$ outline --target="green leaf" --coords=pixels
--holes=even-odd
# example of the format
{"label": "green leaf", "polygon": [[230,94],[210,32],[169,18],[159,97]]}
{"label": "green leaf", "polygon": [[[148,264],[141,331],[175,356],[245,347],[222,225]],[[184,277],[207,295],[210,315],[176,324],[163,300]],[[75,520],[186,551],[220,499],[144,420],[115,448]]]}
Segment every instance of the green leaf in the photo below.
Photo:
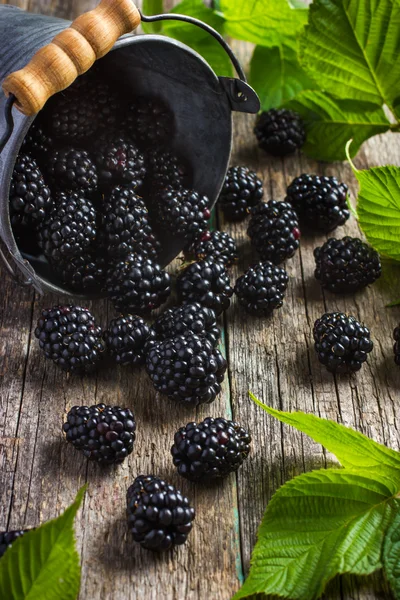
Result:
{"label": "green leaf", "polygon": [[278,107],[285,102],[293,98],[301,91],[308,88],[313,88],[317,87],[300,66],[298,60],[296,51],[284,44],[283,45],[269,48],[261,46],[256,46],[251,60],[250,67],[249,82],[259,95],[261,103],[261,108],[266,111],[271,108]]}
{"label": "green leaf", "polygon": [[360,227],[371,245],[384,256],[400,261],[400,167],[392,166],[375,167],[367,170],[358,170],[352,165],[354,173],[360,185],[357,201],[357,211]]}
{"label": "green leaf", "polygon": [[381,469],[385,468],[400,486],[400,453],[375,442],[366,436],[352,429],[333,421],[320,418],[314,415],[301,412],[286,412],[277,410],[267,406],[250,393],[252,400],[270,415],[308,435],[315,441],[321,444],[337,457],[341,464],[347,468]]}
{"label": "green leaf", "polygon": [[345,100],[335,100],[323,92],[315,90],[304,90],[285,106],[299,112],[305,121],[307,137],[303,150],[310,157],[325,161],[342,160],[346,159],[345,148],[346,142],[352,138],[353,142],[351,149],[354,156],[362,143],[369,138],[377,134],[385,132],[390,128],[390,124],[386,117],[382,108],[378,108],[368,103],[362,103]]}
{"label": "green leaf", "polygon": [[79,556],[76,550],[73,526],[74,519],[82,501],[87,486],[83,486],[78,493],[75,502],[59,517],[27,533],[16,541],[0,561],[0,598],[10,600],[75,600],[79,592],[80,582],[80,563]]}
{"label": "green leaf", "polygon": [[[163,0],[143,0],[142,5],[142,10],[144,15],[149,16],[160,14],[164,13],[163,4]],[[145,23],[142,21],[141,25],[144,32],[149,33],[157,34],[162,32],[163,27],[162,22],[149,23]]]}
{"label": "green leaf", "polygon": [[307,21],[308,9],[295,9],[290,6],[288,0],[234,0],[220,0],[220,15],[226,20],[225,27],[226,33],[237,39],[243,40],[267,47],[279,46],[283,44],[294,49],[297,47],[297,35]]}
{"label": "green leaf", "polygon": [[385,102],[389,107],[398,106],[399,98],[400,63],[400,2],[396,0],[367,1],[363,0],[315,0],[310,8],[309,25],[305,28],[300,41],[300,57],[302,65],[310,75],[318,81],[321,88],[338,97],[366,101],[382,106]]}
{"label": "green leaf", "polygon": [[396,598],[400,598],[400,507],[398,501],[396,504],[397,511],[392,522],[387,530],[383,547],[383,564],[385,573]]}
{"label": "green leaf", "polygon": [[392,481],[373,469],[369,472],[353,470],[319,470],[296,477],[278,490],[268,506],[258,533],[258,540],[252,554],[250,574],[233,600],[237,600],[257,594],[271,594],[299,600],[312,600],[320,596],[327,582],[337,574],[348,573],[367,575],[381,567],[381,556],[384,534],[393,515],[393,495],[398,491]]}

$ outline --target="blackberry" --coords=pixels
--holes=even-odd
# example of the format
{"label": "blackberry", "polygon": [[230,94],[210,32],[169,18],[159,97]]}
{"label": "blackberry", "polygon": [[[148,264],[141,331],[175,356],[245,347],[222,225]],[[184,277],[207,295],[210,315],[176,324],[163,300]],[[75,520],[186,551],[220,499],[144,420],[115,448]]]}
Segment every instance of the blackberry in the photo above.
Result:
{"label": "blackberry", "polygon": [[328,371],[335,373],[348,373],[358,371],[366,360],[373,347],[373,343],[370,338],[370,330],[351,316],[342,313],[336,312],[325,314],[315,322],[313,332],[315,347],[320,362],[325,365]]}
{"label": "blackberry", "polygon": [[156,190],[162,189],[170,186],[176,189],[190,184],[189,169],[182,160],[169,152],[159,148],[157,148],[149,151],[146,155],[147,176],[151,189]]}
{"label": "blackberry", "polygon": [[92,101],[96,111],[99,126],[109,131],[116,128],[118,125],[118,120],[121,113],[121,105],[118,94],[105,82],[102,80],[98,80],[93,82],[87,92],[89,97]]}
{"label": "blackberry", "polygon": [[197,335],[206,337],[214,347],[219,343],[220,331],[217,325],[216,318],[214,311],[208,308],[202,306],[198,303],[191,303],[169,309],[160,315],[155,321],[152,326],[157,340],[160,341],[190,332]]}
{"label": "blackberry", "polygon": [[171,449],[174,464],[181,476],[192,481],[206,481],[224,477],[233,472],[237,471],[249,454],[251,438],[250,434],[237,423],[223,418],[216,418],[208,417],[199,423],[191,422],[177,431],[174,437],[174,444]]}
{"label": "blackberry", "polygon": [[299,114],[293,111],[285,109],[270,109],[269,111],[261,113],[257,118],[254,130],[260,148],[274,156],[284,156],[294,152],[302,147],[306,139],[304,124]]}
{"label": "blackberry", "polygon": [[60,192],[57,197],[57,202],[39,228],[38,237],[39,245],[49,259],[55,261],[63,258],[83,255],[95,240],[97,232],[96,225],[96,212],[91,201],[84,197],[81,192]]}
{"label": "blackberry", "polygon": [[122,463],[127,456],[132,453],[135,439],[136,424],[133,413],[128,409],[115,406],[107,406],[103,404],[89,406],[74,406],[68,413],[63,428],[67,441],[73,444],[75,448],[82,452],[87,459],[103,464],[115,464]]}
{"label": "blackberry", "polygon": [[136,252],[141,255],[146,257],[158,263],[159,256],[160,257],[162,248],[160,243],[153,231],[151,226],[148,224],[143,227],[142,234],[135,247]]}
{"label": "blackberry", "polygon": [[395,342],[393,347],[394,353],[394,359],[396,364],[400,366],[400,326],[399,326],[394,329],[393,335]]}
{"label": "blackberry", "polygon": [[331,238],[321,246],[313,250],[316,263],[315,276],[321,283],[322,287],[336,293],[355,292],[375,282],[381,276],[381,266],[379,254],[371,247],[358,238],[352,238],[347,236],[342,239]]}
{"label": "blackberry", "polygon": [[252,209],[250,222],[247,233],[251,239],[252,244],[260,256],[262,261],[270,261],[277,264],[293,256],[299,245],[300,231],[298,227],[298,223],[297,216],[291,205],[286,202],[279,202],[272,200],[266,203],[261,203]]}
{"label": "blackberry", "polygon": [[187,332],[186,334],[173,337],[152,345],[146,355],[146,368],[156,390],[172,399],[190,406],[197,406],[201,404],[213,402],[221,390],[221,386],[227,366],[226,361],[219,350],[215,349],[209,340],[202,336]]}
{"label": "blackberry", "polygon": [[144,157],[136,146],[131,142],[121,137],[117,138],[113,135],[107,134],[98,141],[94,154],[95,161],[97,165],[99,177],[102,182],[107,185],[124,184],[128,184],[132,187],[139,188],[143,183],[146,173]]}
{"label": "blackberry", "polygon": [[146,342],[153,338],[155,334],[142,318],[131,315],[114,319],[109,324],[108,329],[104,332],[103,337],[106,343],[108,351],[114,359],[116,363],[124,366],[129,364],[135,366],[144,364],[145,360],[144,350]]}
{"label": "blackberry", "polygon": [[153,475],[139,475],[127,491],[127,513],[128,525],[135,541],[140,543],[143,548],[155,551],[166,551],[175,546],[184,544],[192,528],[195,513],[194,509],[190,506],[188,498],[184,497],[181,492],[172,485]]}
{"label": "blackberry", "polygon": [[69,143],[80,142],[90,137],[97,130],[99,123],[99,115],[97,106],[93,103],[93,98],[85,94],[76,81],[75,83],[65,90],[55,95],[46,105],[46,117],[47,129],[50,135],[57,139],[65,140]]}
{"label": "blackberry", "polygon": [[218,205],[226,218],[231,221],[238,221],[242,220],[248,215],[250,208],[254,206],[260,202],[263,196],[263,186],[262,181],[258,178],[256,173],[246,167],[232,166],[228,171],[221,191],[218,200]]}
{"label": "blackberry", "polygon": [[79,191],[86,196],[92,194],[97,190],[98,182],[97,170],[90,157],[88,151],[71,148],[65,148],[60,150],[56,149],[50,152],[47,158],[48,162],[47,167],[50,182],[57,188],[61,190],[68,190]]}
{"label": "blackberry", "polygon": [[46,132],[41,118],[37,117],[28,131],[22,143],[22,152],[31,155],[38,161],[45,166],[47,159],[47,155],[54,144],[53,140]]}
{"label": "blackberry", "polygon": [[159,192],[156,199],[157,209],[156,218],[159,225],[163,227],[170,235],[183,238],[186,242],[190,243],[198,237],[207,229],[208,221],[211,215],[209,207],[209,199],[205,196],[200,196],[197,192],[183,188],[178,189],[168,188]]}
{"label": "blackberry", "polygon": [[285,293],[289,279],[286,271],[270,262],[260,262],[247,270],[237,281],[234,290],[240,303],[248,313],[259,316],[268,316],[276,309],[282,306]]}
{"label": "blackberry", "polygon": [[287,189],[287,194],[285,201],[291,203],[299,216],[301,221],[310,229],[316,229],[327,233],[339,226],[343,225],[349,218],[350,212],[347,206],[347,199],[348,189],[347,185],[338,181],[336,177],[303,174],[294,179]]}
{"label": "blackberry", "polygon": [[133,188],[118,186],[113,188],[109,196],[104,200],[102,212],[102,241],[109,256],[118,257],[123,257],[137,249],[138,242],[144,237],[144,228],[148,226],[148,212],[145,204],[142,198],[138,196]]}
{"label": "blackberry", "polygon": [[0,559],[4,555],[7,550],[12,547],[12,545],[18,538],[22,536],[30,530],[13,530],[15,531],[0,532]]}
{"label": "blackberry", "polygon": [[170,276],[157,263],[143,256],[136,254],[129,254],[121,261],[111,266],[108,272],[106,283],[108,294],[118,312],[125,314],[147,313],[161,305],[167,299],[171,292],[170,283]]}
{"label": "blackberry", "polygon": [[97,253],[90,251],[81,255],[64,258],[60,260],[50,260],[50,265],[63,284],[75,291],[80,292],[86,291],[91,292],[98,292],[104,287],[106,267],[106,261],[102,256]]}
{"label": "blackberry", "polygon": [[12,226],[16,228],[34,228],[43,221],[53,204],[50,190],[47,186],[44,180],[41,172],[35,160],[26,154],[20,154],[17,158],[11,179],[9,199],[10,207],[10,217]]}
{"label": "blackberry", "polygon": [[201,260],[205,259],[212,260],[217,260],[221,262],[228,268],[232,266],[237,261],[238,257],[237,246],[235,241],[228,233],[219,231],[205,231],[201,237],[191,245],[188,251],[189,253],[194,255],[196,260]]}
{"label": "blackberry", "polygon": [[177,281],[177,289],[180,300],[184,302],[197,302],[206,307],[213,309],[217,316],[229,307],[233,290],[230,285],[230,280],[222,261],[203,260],[189,264],[178,276]]}
{"label": "blackberry", "polygon": [[141,96],[136,98],[129,106],[125,121],[125,126],[130,133],[140,144],[149,146],[151,148],[167,142],[171,143],[171,139],[174,132],[174,117],[173,113],[160,98],[152,98]]}
{"label": "blackberry", "polygon": [[100,359],[104,350],[101,328],[97,326],[94,318],[87,308],[65,305],[42,310],[41,316],[38,320],[35,335],[39,342],[40,348],[44,351],[46,358],[51,360],[63,370],[75,373],[81,373],[91,371]]}

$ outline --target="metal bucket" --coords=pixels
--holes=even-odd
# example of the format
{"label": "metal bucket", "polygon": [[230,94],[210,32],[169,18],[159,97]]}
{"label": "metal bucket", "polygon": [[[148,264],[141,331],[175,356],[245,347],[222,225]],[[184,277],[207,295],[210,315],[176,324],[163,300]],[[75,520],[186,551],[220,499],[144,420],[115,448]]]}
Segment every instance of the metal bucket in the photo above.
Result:
{"label": "metal bucket", "polygon": [[[258,97],[245,81],[245,77],[235,56],[218,33],[197,20],[177,15],[161,15],[152,19],[176,18],[190,22],[207,30],[224,46],[239,73],[239,79],[218,77],[203,58],[184,44],[163,36],[151,35],[129,35],[119,38],[109,53],[97,63],[107,81],[123,81],[125,96],[141,94],[158,96],[165,100],[174,112],[176,131],[173,148],[193,165],[193,188],[210,198],[211,204],[215,204],[226,174],[230,156],[232,135],[232,111],[256,113],[259,109]],[[35,256],[21,252],[13,235],[9,212],[9,190],[13,167],[23,140],[35,117],[22,114],[4,94],[0,92],[0,192],[0,234],[5,250],[0,252],[9,272],[22,284],[32,286],[42,294],[46,291],[77,295],[57,282],[44,256]],[[0,82],[11,73],[24,67],[38,50],[49,43],[58,33],[71,25],[66,20],[25,12],[15,7],[4,5],[0,7]],[[183,249],[183,239],[175,239],[165,231],[161,238],[162,248],[161,263],[165,266]],[[142,21],[150,19],[142,16]]]}

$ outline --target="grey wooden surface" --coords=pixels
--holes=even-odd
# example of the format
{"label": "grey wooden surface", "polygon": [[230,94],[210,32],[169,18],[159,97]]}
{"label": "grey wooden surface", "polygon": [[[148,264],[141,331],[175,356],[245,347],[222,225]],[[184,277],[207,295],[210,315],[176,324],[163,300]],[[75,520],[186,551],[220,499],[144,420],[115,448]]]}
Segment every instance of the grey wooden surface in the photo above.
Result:
{"label": "grey wooden surface", "polygon": [[[284,306],[268,321],[247,317],[234,302],[223,318],[224,350],[230,365],[221,396],[211,406],[190,412],[155,394],[144,372],[133,373],[125,369],[105,370],[86,378],[67,377],[43,358],[32,333],[41,307],[62,302],[62,297],[42,297],[16,286],[3,271],[0,304],[0,529],[31,527],[56,516],[72,501],[79,487],[86,481],[90,485],[77,522],[78,545],[82,559],[82,582],[80,600],[228,600],[238,587],[248,568],[257,528],[268,500],[280,484],[303,471],[326,466],[334,459],[306,437],[271,419],[247,399],[249,389],[269,405],[286,410],[303,410],[344,423],[398,450],[400,438],[397,422],[399,401],[400,371],[394,364],[392,354],[392,331],[400,319],[400,308],[384,308],[389,301],[400,297],[396,271],[386,267],[383,279],[366,291],[343,299],[322,291],[313,277],[313,249],[327,237],[303,238],[300,251],[285,265],[291,278]],[[249,428],[254,438],[252,454],[238,474],[207,489],[181,480],[174,471],[169,452],[175,430],[184,423],[210,415],[233,417]],[[180,487],[192,500],[198,515],[187,545],[166,556],[154,556],[131,543],[125,525],[125,492],[137,473],[157,473]],[[101,402],[128,406],[134,409],[139,427],[134,454],[121,467],[104,469],[89,463],[64,442],[61,428],[63,417],[72,405]],[[352,377],[334,378],[320,366],[313,351],[311,331],[315,319],[328,310],[340,310],[352,314],[370,326],[376,348],[360,373]],[[354,197],[357,186],[348,164],[320,164],[298,154],[283,160],[271,158],[257,150],[252,133],[254,117],[235,114],[232,164],[245,164],[255,169],[264,180],[266,198],[282,199],[292,178],[304,172],[336,175],[349,184]],[[331,583],[325,598],[366,600],[392,597],[380,573],[366,579],[344,577]],[[399,164],[399,143],[392,133],[366,143],[355,162],[359,168],[388,163]],[[10,2],[28,10],[72,18],[96,4],[95,0],[16,0]],[[218,215],[219,227],[237,238],[241,257],[231,276],[233,281],[255,259],[246,236],[246,224],[231,225]],[[104,300],[89,304],[103,326],[114,312]],[[356,222],[352,219],[336,235],[358,234]],[[237,43],[236,49],[245,61],[249,50]]]}

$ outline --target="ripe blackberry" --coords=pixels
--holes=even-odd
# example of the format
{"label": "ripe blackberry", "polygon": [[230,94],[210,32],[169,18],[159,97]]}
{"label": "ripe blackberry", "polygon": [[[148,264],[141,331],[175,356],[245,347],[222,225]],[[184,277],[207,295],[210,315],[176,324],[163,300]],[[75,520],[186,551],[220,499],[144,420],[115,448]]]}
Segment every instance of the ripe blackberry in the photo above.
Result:
{"label": "ripe blackberry", "polygon": [[340,182],[334,177],[303,174],[294,179],[287,189],[287,194],[285,201],[291,203],[299,216],[302,223],[312,230],[315,229],[325,232],[329,232],[346,222],[350,216],[350,212],[347,206],[347,200],[348,188],[346,184]]}
{"label": "ripe blackberry", "polygon": [[236,282],[234,290],[240,303],[248,313],[259,316],[268,316],[276,309],[282,306],[285,293],[289,279],[286,271],[270,262],[260,262],[247,270]]}
{"label": "ripe blackberry", "polygon": [[170,186],[177,189],[190,184],[190,179],[189,169],[185,163],[179,158],[171,153],[159,148],[155,148],[146,153],[146,162],[148,182],[152,190],[162,189]]}
{"label": "ripe blackberry", "polygon": [[160,315],[152,325],[157,341],[161,341],[190,332],[197,335],[206,337],[214,347],[219,343],[220,331],[217,325],[216,318],[214,311],[208,308],[202,306],[198,303],[186,304],[169,309]]}
{"label": "ripe blackberry", "polygon": [[115,464],[122,463],[127,456],[132,453],[135,439],[136,424],[133,413],[128,409],[115,406],[107,406],[103,404],[89,406],[75,406],[68,412],[66,421],[63,425],[63,430],[66,435],[66,440],[71,443],[90,460],[103,464]]}
{"label": "ripe blackberry", "polygon": [[119,118],[121,113],[121,105],[118,93],[111,88],[110,85],[102,80],[94,80],[91,84],[87,92],[87,94],[92,101],[97,114],[99,127],[109,131],[117,127]]}
{"label": "ripe blackberry", "polygon": [[38,320],[35,335],[39,342],[40,348],[44,351],[46,358],[51,360],[65,371],[76,373],[88,372],[93,369],[104,351],[101,328],[97,326],[93,315],[85,308],[69,305],[65,306],[55,306],[51,308],[42,310],[41,316]]}
{"label": "ripe blackberry", "polygon": [[261,203],[252,209],[250,221],[247,233],[251,239],[252,244],[260,256],[262,261],[269,261],[278,264],[288,258],[292,257],[299,246],[300,231],[298,227],[298,223],[297,216],[291,205],[286,202],[279,202],[272,200],[266,203]]}
{"label": "ripe blackberry", "polygon": [[99,114],[96,106],[93,101],[93,98],[87,95],[80,89],[78,84],[74,83],[70,87],[51,98],[46,105],[46,116],[47,130],[51,136],[57,139],[65,140],[69,143],[80,142],[90,137],[97,130],[99,123]]}
{"label": "ripe blackberry", "polygon": [[227,219],[231,221],[239,221],[244,219],[248,214],[251,208],[260,202],[263,196],[263,184],[255,172],[245,167],[234,166],[229,169],[226,176],[225,181],[218,199],[218,204]]}
{"label": "ripe blackberry", "polygon": [[0,532],[0,559],[4,555],[7,550],[12,547],[12,545],[18,538],[23,536],[28,530],[13,530],[15,531]]}
{"label": "ripe blackberry", "polygon": [[142,198],[138,196],[134,189],[130,187],[117,186],[113,188],[111,192],[104,200],[102,212],[102,241],[109,256],[116,257],[123,257],[132,252],[137,250],[138,243],[141,241],[144,235],[144,228],[148,226],[148,212],[145,204]]}
{"label": "ripe blackberry", "polygon": [[95,240],[97,232],[96,225],[96,212],[91,201],[84,197],[81,192],[59,192],[56,203],[45,220],[40,226],[38,234],[38,242],[47,257],[51,260],[55,261],[63,258],[83,255]]}
{"label": "ripe blackberry", "polygon": [[34,228],[42,222],[53,205],[50,190],[46,185],[41,172],[35,160],[26,154],[20,154],[17,158],[11,179],[9,199],[11,224],[16,228]]}
{"label": "ripe blackberry", "polygon": [[217,260],[223,263],[226,268],[230,267],[237,261],[238,257],[237,246],[235,241],[228,233],[219,231],[205,231],[200,238],[193,243],[186,253],[194,255],[196,260],[203,260],[203,259],[216,261]]}
{"label": "ripe blackberry", "polygon": [[155,337],[153,330],[145,322],[142,318],[132,315],[125,316],[114,319],[109,323],[108,329],[104,332],[103,337],[106,343],[108,351],[114,359],[117,364],[138,366],[145,363],[145,356],[144,349],[146,342]]}
{"label": "ripe blackberry", "polygon": [[116,309],[123,314],[147,313],[163,304],[171,293],[170,276],[156,263],[150,259],[137,254],[129,254],[122,260],[111,266],[108,272],[106,283],[108,294]]}
{"label": "ripe blackberry", "polygon": [[237,423],[223,418],[216,418],[208,417],[199,423],[191,422],[177,431],[174,437],[174,444],[171,449],[174,464],[181,476],[192,481],[207,481],[226,476],[231,473],[237,471],[249,454],[251,438],[250,434]]}
{"label": "ripe blackberry", "polygon": [[183,188],[178,189],[168,188],[159,192],[156,199],[157,206],[156,219],[159,225],[163,227],[170,235],[183,238],[188,243],[192,242],[206,230],[211,215],[209,207],[209,199],[205,196],[200,196],[197,192]]}
{"label": "ripe blackberry", "polygon": [[146,257],[158,263],[162,248],[160,243],[153,231],[151,226],[148,224],[143,227],[142,234],[135,247],[136,253]]}
{"label": "ripe blackberry", "polygon": [[80,150],[73,148],[54,149],[47,155],[47,171],[50,181],[54,187],[63,190],[81,191],[85,195],[91,195],[97,190],[98,182],[97,170],[88,153],[84,150]]}
{"label": "ripe blackberry", "polygon": [[379,254],[371,247],[358,238],[352,238],[347,236],[342,239],[331,238],[321,246],[313,250],[316,263],[315,276],[321,283],[322,287],[336,293],[355,292],[375,282],[381,276],[381,266]]}
{"label": "ripe blackberry", "polygon": [[136,98],[129,106],[124,125],[133,138],[143,145],[151,147],[159,146],[167,142],[171,142],[174,131],[174,117],[173,113],[160,98],[152,98],[141,96]]}
{"label": "ripe blackberry", "polygon": [[41,118],[37,117],[28,131],[22,143],[22,152],[33,156],[41,165],[45,166],[47,159],[47,155],[54,144],[53,140],[46,132]]}
{"label": "ripe blackberry", "polygon": [[395,342],[393,347],[394,353],[394,359],[396,364],[400,366],[400,326],[399,326],[394,329],[393,335]]}
{"label": "ripe blackberry", "polygon": [[146,355],[146,368],[156,390],[172,399],[190,406],[197,406],[201,404],[213,402],[221,390],[221,386],[227,366],[226,361],[220,352],[212,346],[211,342],[202,336],[187,332],[186,334],[167,339],[151,346]]}
{"label": "ripe blackberry", "polygon": [[94,151],[94,156],[97,167],[100,180],[106,185],[124,184],[128,184],[132,187],[139,188],[143,183],[146,173],[144,157],[136,146],[131,142],[120,137],[116,139],[114,135],[106,134],[98,142]]}
{"label": "ripe blackberry", "polygon": [[275,156],[284,156],[292,153],[303,146],[306,139],[304,124],[299,114],[293,111],[285,109],[272,109],[262,113],[258,116],[254,130],[260,148]]}
{"label": "ripe blackberry", "polygon": [[106,263],[105,259],[100,254],[90,251],[81,255],[55,260],[50,260],[50,265],[63,284],[75,291],[80,292],[86,291],[89,292],[99,292],[104,286],[105,281]]}
{"label": "ripe blackberry", "polygon": [[188,498],[184,497],[181,492],[158,477],[151,475],[139,475],[128,489],[127,496],[127,513],[128,525],[135,541],[140,543],[143,548],[155,551],[166,551],[174,546],[184,544],[192,528],[195,512],[190,506]]}
{"label": "ripe blackberry", "polygon": [[197,302],[206,307],[213,309],[217,316],[229,307],[233,290],[230,285],[230,280],[222,261],[203,260],[189,264],[178,276],[177,281],[177,289],[180,300],[184,302]]}
{"label": "ripe blackberry", "polygon": [[373,343],[370,338],[370,333],[369,329],[360,323],[352,316],[348,316],[345,314],[336,312],[325,314],[315,322],[313,332],[315,347],[320,362],[325,365],[328,371],[335,373],[348,373],[358,371],[366,360],[373,347]]}

